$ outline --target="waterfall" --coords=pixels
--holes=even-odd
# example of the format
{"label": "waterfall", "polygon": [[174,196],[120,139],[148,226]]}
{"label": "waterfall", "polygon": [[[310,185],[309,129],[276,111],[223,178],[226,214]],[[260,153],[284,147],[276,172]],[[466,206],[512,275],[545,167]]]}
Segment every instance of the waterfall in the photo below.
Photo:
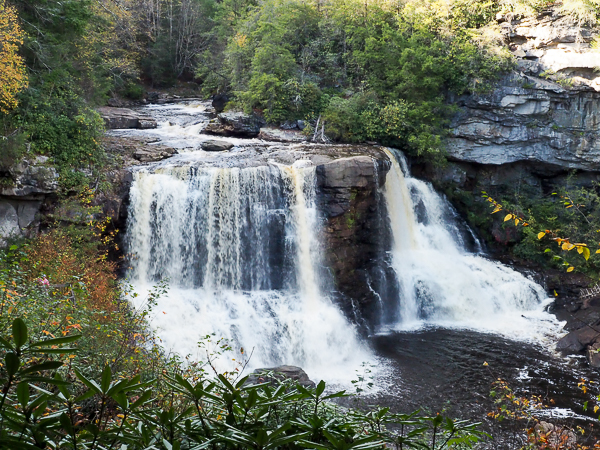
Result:
{"label": "waterfall", "polygon": [[[478,253],[471,253],[465,250],[464,237],[459,228],[450,205],[429,184],[411,177],[402,155],[398,152],[386,148],[386,153],[393,164],[388,174],[384,188],[384,195],[389,213],[393,239],[391,254],[391,264],[397,276],[399,298],[390,300],[396,305],[395,311],[383,318],[384,329],[398,329],[407,330],[429,325],[464,328],[500,333],[512,338],[538,338],[544,334],[557,332],[559,325],[555,318],[543,310],[549,300],[542,287],[519,273]],[[482,248],[476,242],[476,248]]]}
{"label": "waterfall", "polygon": [[[300,160],[289,166],[273,164],[258,167],[238,168],[205,167],[188,164],[180,167],[161,164],[151,170],[144,168],[135,172],[130,197],[127,240],[129,248],[134,254],[131,260],[130,279],[135,288],[142,292],[161,279],[168,279],[170,287],[167,295],[160,298],[152,311],[151,324],[156,328],[165,348],[200,359],[205,359],[196,343],[206,335],[228,339],[235,352],[244,347],[246,354],[252,353],[249,368],[270,367],[282,364],[300,365],[315,379],[348,382],[362,362],[369,359],[370,355],[358,338],[354,328],[331,301],[321,291],[319,235],[319,219],[314,200],[316,179],[315,168],[309,161]],[[141,295],[131,300],[137,307],[142,304]]]}

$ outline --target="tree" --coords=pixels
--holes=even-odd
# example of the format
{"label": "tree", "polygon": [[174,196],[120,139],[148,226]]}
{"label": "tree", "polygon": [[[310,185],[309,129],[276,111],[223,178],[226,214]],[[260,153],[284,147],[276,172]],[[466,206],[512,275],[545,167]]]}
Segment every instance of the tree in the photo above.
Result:
{"label": "tree", "polygon": [[18,92],[27,87],[28,83],[26,71],[22,57],[18,53],[19,46],[23,43],[24,34],[19,24],[15,8],[7,4],[5,0],[0,0],[0,112],[5,113],[17,106],[18,102],[16,96]]}

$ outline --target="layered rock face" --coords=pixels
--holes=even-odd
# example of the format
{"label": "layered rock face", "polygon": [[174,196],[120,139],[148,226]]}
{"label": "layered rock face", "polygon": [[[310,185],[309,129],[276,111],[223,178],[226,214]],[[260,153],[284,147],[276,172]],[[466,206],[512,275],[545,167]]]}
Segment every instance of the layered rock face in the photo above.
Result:
{"label": "layered rock face", "polygon": [[597,170],[600,166],[600,93],[587,88],[568,90],[553,82],[521,74],[512,74],[505,78],[497,89],[486,95],[474,95],[457,99],[460,111],[453,120],[451,136],[448,140],[447,150],[451,159],[460,161],[496,165],[525,161],[539,162],[567,169]]}
{"label": "layered rock face", "polygon": [[498,165],[524,161],[538,162],[567,169],[597,170],[600,162],[600,78],[594,69],[600,66],[600,52],[592,51],[590,44],[594,34],[593,30],[579,26],[570,19],[549,11],[536,18],[501,22],[502,30],[510,48],[517,59],[517,71],[505,77],[490,94],[470,95],[449,99],[461,108],[451,124],[452,133],[448,140],[447,151],[452,160],[490,165]]}
{"label": "layered rock face", "polygon": [[0,187],[0,245],[4,245],[7,239],[25,236],[29,236],[36,231],[39,224],[40,212],[48,195],[52,195],[58,189],[58,174],[54,167],[49,164],[47,157],[40,156],[32,159],[25,159],[7,170],[13,181],[11,185]]}

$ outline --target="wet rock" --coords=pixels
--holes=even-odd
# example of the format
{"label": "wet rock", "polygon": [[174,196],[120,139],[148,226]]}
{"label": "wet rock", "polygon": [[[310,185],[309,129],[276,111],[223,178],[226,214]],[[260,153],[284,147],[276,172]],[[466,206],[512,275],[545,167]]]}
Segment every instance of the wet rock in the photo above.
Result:
{"label": "wet rock", "polygon": [[161,147],[153,148],[149,146],[143,149],[137,149],[133,155],[135,159],[143,163],[146,162],[150,162],[159,161],[171,157],[175,152],[175,150],[167,147]]}
{"label": "wet rock", "polygon": [[107,129],[118,129],[139,128],[143,129],[156,128],[157,126],[156,120],[147,115],[130,109],[109,107],[100,107],[97,110],[103,119]]}
{"label": "wet rock", "polygon": [[225,107],[229,100],[229,98],[227,94],[215,94],[212,99],[212,103],[211,103],[216,112],[219,113],[223,112]]}
{"label": "wet rock", "polygon": [[600,342],[596,342],[586,348],[586,355],[588,362],[591,366],[596,368],[600,368]]}
{"label": "wet rock", "polygon": [[562,338],[557,342],[556,349],[564,354],[576,354],[582,351],[589,345],[595,342],[600,336],[600,331],[587,326],[578,330],[571,332]]}
{"label": "wet rock", "polygon": [[234,147],[234,144],[226,141],[220,140],[208,140],[201,143],[202,149],[206,151],[216,152],[225,151],[229,150]]}
{"label": "wet rock", "polygon": [[211,120],[204,130],[205,133],[223,136],[230,136],[248,138],[257,137],[260,131],[260,121],[255,115],[249,115],[239,112],[234,112],[230,113],[220,113],[216,119]]}
{"label": "wet rock", "polygon": [[159,101],[160,95],[158,92],[148,92],[147,95],[147,101],[151,103],[155,103]]}
{"label": "wet rock", "polygon": [[386,175],[390,168],[390,161],[381,152],[378,157],[364,155],[337,159],[329,163],[317,166],[317,177],[319,209],[324,213],[326,221],[324,229],[325,251],[325,258],[335,281],[337,296],[337,303],[351,320],[367,328],[374,319],[377,298],[374,292],[386,282],[382,279],[387,277],[385,243],[390,242],[389,229],[385,227],[386,202],[380,194],[380,189],[384,184]]}
{"label": "wet rock", "polygon": [[273,384],[286,379],[297,381],[301,386],[313,388],[316,386],[314,382],[310,380],[306,373],[302,368],[295,366],[284,365],[273,368],[264,368],[253,371],[250,375],[246,383],[251,385],[269,382]]}

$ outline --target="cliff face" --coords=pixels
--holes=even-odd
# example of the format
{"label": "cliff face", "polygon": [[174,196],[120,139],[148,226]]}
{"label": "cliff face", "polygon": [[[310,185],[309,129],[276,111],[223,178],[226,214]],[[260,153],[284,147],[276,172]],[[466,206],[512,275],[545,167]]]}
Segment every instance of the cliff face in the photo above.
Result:
{"label": "cliff face", "polygon": [[460,107],[453,120],[447,150],[451,160],[489,165],[499,165],[527,161],[568,169],[598,170],[600,161],[600,76],[595,70],[600,66],[600,53],[590,48],[596,30],[580,26],[568,17],[562,16],[555,11],[548,11],[534,18],[515,20],[499,17],[502,33],[517,62],[516,70],[501,80],[492,92],[479,95],[467,95],[449,99]]}
{"label": "cliff face", "polygon": [[372,149],[369,155],[339,159],[327,164],[317,166],[317,181],[319,192],[319,209],[325,218],[324,237],[326,263],[333,280],[332,292],[346,313],[352,320],[368,327],[377,320],[375,307],[377,300],[377,293],[386,283],[386,278],[393,277],[386,263],[386,253],[389,249],[390,239],[385,202],[380,192],[390,167],[390,162],[384,153]]}

